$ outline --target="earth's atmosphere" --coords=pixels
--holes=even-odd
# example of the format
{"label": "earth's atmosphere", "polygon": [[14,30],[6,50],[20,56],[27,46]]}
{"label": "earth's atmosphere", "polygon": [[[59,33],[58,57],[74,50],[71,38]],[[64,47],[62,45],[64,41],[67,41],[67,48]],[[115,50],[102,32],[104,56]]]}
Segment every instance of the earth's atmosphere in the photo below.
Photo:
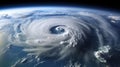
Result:
{"label": "earth's atmosphere", "polygon": [[112,12],[108,11],[93,9],[82,8],[66,7],[24,7],[22,8],[16,8],[6,9],[0,10],[0,67],[120,67],[120,17],[119,13]]}

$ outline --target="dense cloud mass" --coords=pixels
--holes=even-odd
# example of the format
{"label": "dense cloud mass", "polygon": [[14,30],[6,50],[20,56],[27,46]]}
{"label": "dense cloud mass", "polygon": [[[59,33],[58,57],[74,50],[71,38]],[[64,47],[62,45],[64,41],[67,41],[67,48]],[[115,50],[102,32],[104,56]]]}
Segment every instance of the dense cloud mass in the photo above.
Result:
{"label": "dense cloud mass", "polygon": [[66,11],[60,10],[54,10],[50,11],[44,10],[35,10],[25,14],[24,13],[16,14],[12,14],[17,16],[9,16],[9,14],[7,14],[3,16],[1,14],[0,23],[0,67],[22,67],[28,66],[31,67],[108,67],[119,67],[120,54],[119,37],[119,19],[115,19],[116,17],[118,18],[118,16],[114,16],[109,14],[99,13],[90,11],[74,10],[75,11],[67,10]]}

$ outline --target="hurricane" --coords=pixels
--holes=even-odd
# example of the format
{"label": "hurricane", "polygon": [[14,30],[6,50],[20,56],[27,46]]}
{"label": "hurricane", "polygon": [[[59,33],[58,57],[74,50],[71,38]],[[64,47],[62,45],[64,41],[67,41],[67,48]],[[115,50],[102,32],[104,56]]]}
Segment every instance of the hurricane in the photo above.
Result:
{"label": "hurricane", "polygon": [[[33,57],[35,61],[39,63],[34,63],[35,65],[31,67],[41,67],[39,66],[43,64],[41,63],[47,64],[47,62],[51,64],[64,64],[64,65],[60,67],[107,67],[116,67],[116,63],[112,65],[111,57],[113,61],[114,54],[116,57],[117,51],[119,54],[119,47],[118,42],[119,37],[118,36],[118,31],[116,31],[116,26],[115,28],[112,24],[114,23],[109,22],[106,18],[99,14],[93,12],[81,11],[74,12],[66,11],[67,12],[61,11],[53,11],[47,12],[47,11],[43,13],[39,10],[35,10],[24,15],[25,14],[20,15],[16,17],[9,16],[9,14],[4,16],[0,18],[0,45],[0,56],[4,56],[11,48],[16,49],[14,47],[20,48],[20,49],[17,53],[23,52],[25,55],[18,58],[13,61],[11,66],[9,67],[18,67],[23,64],[24,62],[26,66],[28,62],[33,62]],[[0,62],[2,62],[3,62],[3,59],[0,59]],[[2,64],[0,63],[0,66],[2,66]],[[56,66],[54,67],[58,67],[60,66]],[[119,60],[115,61],[116,62]]]}

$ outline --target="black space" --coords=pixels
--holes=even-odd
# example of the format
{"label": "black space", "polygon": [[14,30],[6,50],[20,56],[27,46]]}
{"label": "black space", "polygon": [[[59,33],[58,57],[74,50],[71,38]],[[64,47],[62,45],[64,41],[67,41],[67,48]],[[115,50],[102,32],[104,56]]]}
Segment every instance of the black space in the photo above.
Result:
{"label": "black space", "polygon": [[104,9],[108,9],[114,11],[118,11],[119,13],[120,9],[120,5],[119,4],[120,2],[116,0],[0,0],[0,8],[4,8],[7,7],[7,8],[11,7],[15,7],[19,6],[17,7],[24,6],[32,6],[32,5],[36,6],[34,5],[39,6],[37,5],[42,6],[47,6],[45,5],[50,6],[48,5],[53,6],[57,6],[55,5],[60,6],[75,6],[80,7],[78,6],[82,7],[80,6],[84,7],[99,8]]}

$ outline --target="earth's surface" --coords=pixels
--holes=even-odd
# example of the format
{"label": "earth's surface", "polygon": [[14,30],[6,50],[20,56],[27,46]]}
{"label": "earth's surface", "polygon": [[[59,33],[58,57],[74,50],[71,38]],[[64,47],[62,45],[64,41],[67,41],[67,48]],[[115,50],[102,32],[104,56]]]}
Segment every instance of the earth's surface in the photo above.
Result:
{"label": "earth's surface", "polygon": [[0,67],[120,67],[120,16],[118,13],[107,11],[101,10],[89,9],[85,8],[85,9],[81,8],[65,7],[26,7],[22,8],[16,8],[0,10]]}

